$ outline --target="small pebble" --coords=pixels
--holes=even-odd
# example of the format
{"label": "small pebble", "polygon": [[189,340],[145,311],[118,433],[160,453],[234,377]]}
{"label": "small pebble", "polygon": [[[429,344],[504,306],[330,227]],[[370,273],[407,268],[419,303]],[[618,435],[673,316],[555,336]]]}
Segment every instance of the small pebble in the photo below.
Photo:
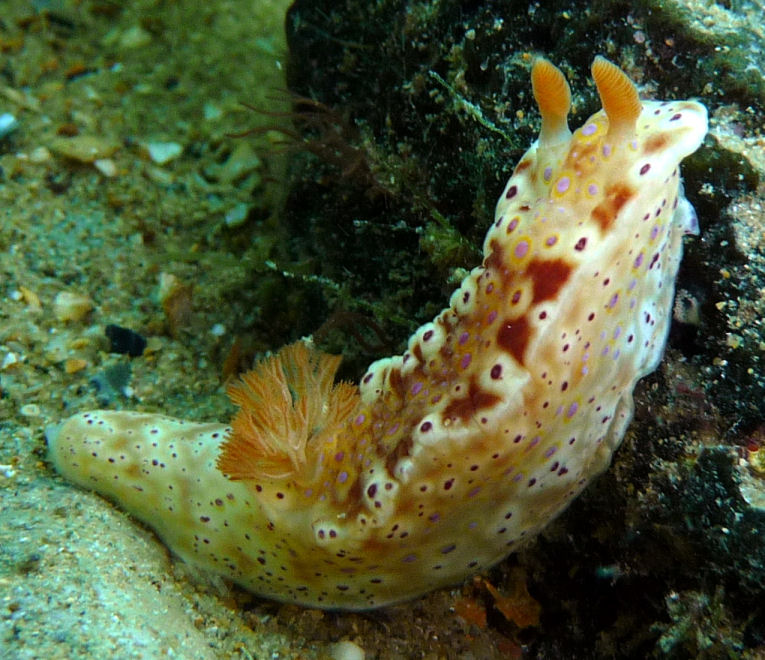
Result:
{"label": "small pebble", "polygon": [[0,370],[4,370],[13,367],[18,366],[21,362],[20,356],[13,352],[7,352],[3,358],[0,362]]}
{"label": "small pebble", "polygon": [[223,113],[221,109],[217,106],[210,102],[206,102],[203,107],[203,115],[204,119],[209,120],[216,120],[220,118]]}
{"label": "small pebble", "polygon": [[132,357],[138,357],[142,355],[147,343],[146,339],[138,333],[130,329],[112,324],[106,326],[105,331],[105,335],[110,341],[110,352],[121,354],[126,354]]}
{"label": "small pebble", "polygon": [[173,142],[149,142],[145,146],[152,161],[160,165],[165,164],[178,157],[183,152],[183,147],[179,143]]}
{"label": "small pebble", "polygon": [[39,405],[35,404],[25,404],[18,410],[22,415],[28,417],[37,417],[41,415],[41,411]]}
{"label": "small pebble", "polygon": [[85,369],[88,365],[87,361],[83,359],[76,358],[72,358],[65,361],[64,366],[65,373],[70,374],[76,373]]}
{"label": "small pebble", "polygon": [[57,137],[49,145],[51,150],[58,155],[82,163],[91,164],[98,160],[110,157],[117,151],[119,145],[107,139],[91,135],[80,135],[72,137]]}
{"label": "small pebble", "polygon": [[353,642],[347,640],[336,643],[331,646],[331,656],[333,660],[364,660],[365,656],[365,653],[363,649]]}
{"label": "small pebble", "polygon": [[19,289],[22,295],[23,300],[31,311],[39,311],[43,308],[39,297],[36,292],[20,284]]}
{"label": "small pebble", "polygon": [[117,172],[117,167],[114,161],[109,158],[104,159],[99,159],[95,160],[93,164],[96,168],[99,171],[105,176],[110,178],[116,176]]}
{"label": "small pebble", "polygon": [[18,121],[15,116],[9,113],[0,114],[0,139],[5,137],[15,130],[19,125]]}
{"label": "small pebble", "polygon": [[57,320],[62,321],[79,321],[85,318],[89,312],[93,309],[94,305],[93,301],[89,296],[67,291],[61,291],[56,296],[53,302],[53,312]]}
{"label": "small pebble", "polygon": [[30,162],[37,164],[47,162],[51,160],[52,156],[51,152],[44,146],[41,146],[34,149],[30,152],[29,157]]}
{"label": "small pebble", "polygon": [[152,40],[151,33],[144,29],[140,25],[136,25],[123,32],[119,40],[119,45],[126,49],[135,49],[142,48],[150,44]]}
{"label": "small pebble", "polygon": [[10,464],[0,464],[0,474],[5,478],[9,479],[15,476],[16,472],[14,467]]}
{"label": "small pebble", "polygon": [[229,184],[239,181],[253,172],[262,166],[262,161],[250,144],[244,141],[240,141],[236,146],[228,158],[221,166],[217,173],[217,180],[222,183]]}
{"label": "small pebble", "polygon": [[109,405],[121,396],[129,396],[128,392],[132,393],[129,384],[132,374],[130,363],[123,362],[119,362],[108,366],[94,376],[91,380],[92,385],[96,388],[99,393],[99,405]]}
{"label": "small pebble", "polygon": [[227,212],[224,217],[224,221],[227,227],[233,228],[241,226],[247,219],[249,212],[249,206],[245,203],[239,203]]}

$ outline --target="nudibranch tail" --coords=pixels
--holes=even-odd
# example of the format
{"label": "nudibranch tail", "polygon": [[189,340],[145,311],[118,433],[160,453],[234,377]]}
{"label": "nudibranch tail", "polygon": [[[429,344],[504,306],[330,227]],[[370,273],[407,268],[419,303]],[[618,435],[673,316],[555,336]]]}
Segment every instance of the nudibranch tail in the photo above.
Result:
{"label": "nudibranch tail", "polygon": [[365,609],[405,600],[488,568],[540,531],[608,464],[630,421],[634,383],[657,366],[665,346],[683,236],[698,229],[694,212],[684,196],[679,173],[680,161],[698,147],[707,131],[706,108],[693,101],[641,101],[631,80],[614,65],[599,57],[591,67],[604,107],[571,134],[566,125],[571,93],[561,71],[542,58],[533,64],[532,83],[542,117],[542,134],[521,159],[505,187],[485,239],[483,262],[466,277],[442,313],[414,333],[404,354],[374,362],[357,387],[332,382],[339,361],[300,342],[267,359],[228,390],[240,410],[231,426],[189,424],[158,415],[103,411],[75,415],[48,437],[51,459],[61,475],[110,497],[149,525],[181,557],[270,598],[328,608]]}

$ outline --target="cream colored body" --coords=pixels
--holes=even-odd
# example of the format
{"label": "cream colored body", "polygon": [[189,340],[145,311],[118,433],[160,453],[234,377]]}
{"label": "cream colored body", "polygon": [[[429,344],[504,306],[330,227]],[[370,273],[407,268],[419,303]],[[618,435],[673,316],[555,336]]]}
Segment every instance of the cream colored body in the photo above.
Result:
{"label": "cream colored body", "polygon": [[[626,77],[597,59],[593,69],[606,106],[572,136],[554,113],[561,91],[540,99],[544,121],[542,135],[522,159],[498,203],[495,222],[486,236],[483,265],[473,270],[452,297],[449,308],[414,334],[405,355],[374,363],[360,385],[361,400],[347,420],[322,433],[321,446],[313,445],[311,468],[268,478],[257,472],[230,480],[214,467],[225,426],[185,424],[157,415],[111,412],[88,413],[70,418],[49,440],[53,464],[68,479],[106,495],[151,526],[181,557],[268,597],[321,607],[364,609],[404,600],[486,569],[506,556],[519,542],[536,534],[606,467],[631,418],[633,384],[658,364],[665,343],[683,234],[696,231],[694,214],[681,193],[678,162],[697,148],[706,131],[706,110],[695,102],[645,102],[619,105]],[[534,93],[549,80],[568,91],[558,71],[543,62]]]}

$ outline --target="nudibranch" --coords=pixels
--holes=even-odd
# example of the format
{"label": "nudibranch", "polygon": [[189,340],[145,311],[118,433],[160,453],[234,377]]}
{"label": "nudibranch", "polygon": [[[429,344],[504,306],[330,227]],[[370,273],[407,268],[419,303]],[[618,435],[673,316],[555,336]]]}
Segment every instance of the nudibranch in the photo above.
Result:
{"label": "nudibranch", "polygon": [[340,359],[316,351],[304,340],[266,359],[228,391],[240,409],[231,425],[190,423],[155,414],[97,411],[75,415],[48,434],[51,461],[65,478],[108,497],[153,528],[177,556],[266,597],[323,608],[366,609],[406,600],[491,567],[549,523],[609,462],[631,418],[633,385],[658,365],[665,343],[684,234],[697,232],[697,218],[683,193],[678,164],[698,148],[708,129],[706,108],[694,101],[642,101],[626,73],[599,56],[591,70],[603,107],[572,134],[569,130],[570,90],[563,73],[543,58],[532,64],[532,87],[542,118],[541,132],[506,184],[485,241],[483,263],[468,275],[438,318],[414,332],[403,355],[374,362],[357,387],[332,381]]}

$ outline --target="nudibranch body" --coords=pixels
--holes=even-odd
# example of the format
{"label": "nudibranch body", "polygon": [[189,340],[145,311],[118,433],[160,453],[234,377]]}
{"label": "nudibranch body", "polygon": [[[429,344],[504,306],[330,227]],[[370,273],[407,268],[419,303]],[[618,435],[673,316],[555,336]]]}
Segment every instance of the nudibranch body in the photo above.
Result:
{"label": "nudibranch body", "polygon": [[303,341],[262,362],[229,392],[241,409],[231,425],[186,423],[158,415],[102,411],[74,415],[49,437],[51,459],[64,477],[109,497],[155,529],[171,549],[186,560],[270,598],[325,608],[365,609],[405,600],[488,568],[539,531],[606,467],[631,418],[634,383],[657,366],[665,343],[683,235],[697,232],[696,216],[683,195],[678,168],[681,160],[698,148],[708,128],[705,107],[692,101],[641,101],[632,82],[614,65],[598,57],[591,68],[604,107],[571,135],[566,124],[571,95],[563,74],[546,60],[536,60],[531,73],[534,93],[542,115],[542,131],[507,183],[485,242],[483,264],[472,271],[453,295],[448,308],[414,334],[404,355],[373,363],[358,388],[332,382],[339,359],[318,353]]}

